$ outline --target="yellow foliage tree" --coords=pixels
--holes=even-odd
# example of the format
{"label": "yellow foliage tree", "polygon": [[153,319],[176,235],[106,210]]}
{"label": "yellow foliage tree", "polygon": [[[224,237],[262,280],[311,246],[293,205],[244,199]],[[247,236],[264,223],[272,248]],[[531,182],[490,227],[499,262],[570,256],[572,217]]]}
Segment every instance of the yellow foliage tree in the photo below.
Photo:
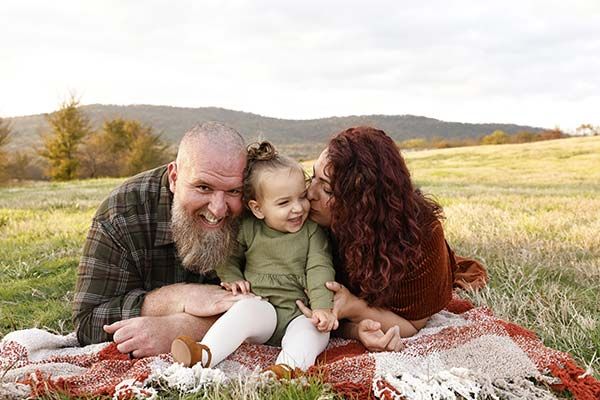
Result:
{"label": "yellow foliage tree", "polygon": [[53,180],[71,180],[76,178],[80,162],[78,155],[78,149],[82,141],[92,130],[88,118],[83,114],[79,108],[79,101],[72,94],[69,99],[62,104],[59,110],[51,114],[47,117],[51,130],[42,135],[43,147],[39,150],[39,154],[48,161],[49,167],[47,171],[48,176]]}
{"label": "yellow foliage tree", "polygon": [[3,181],[7,179],[8,175],[6,169],[7,164],[8,166],[8,154],[6,150],[6,147],[10,141],[12,133],[12,126],[10,122],[1,118],[0,119],[0,181]]}

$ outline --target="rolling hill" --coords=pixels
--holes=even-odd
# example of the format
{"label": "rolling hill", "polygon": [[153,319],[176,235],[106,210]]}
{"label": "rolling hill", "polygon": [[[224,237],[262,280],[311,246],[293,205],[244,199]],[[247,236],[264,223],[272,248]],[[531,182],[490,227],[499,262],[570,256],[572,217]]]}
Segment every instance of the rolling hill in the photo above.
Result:
{"label": "rolling hill", "polygon": [[[176,143],[186,130],[198,122],[211,120],[223,122],[235,128],[249,140],[254,140],[259,137],[265,138],[279,145],[304,145],[325,143],[332,134],[349,127],[361,125],[371,125],[384,130],[397,141],[418,137],[425,138],[437,137],[452,138],[470,138],[482,136],[499,129],[509,133],[521,131],[540,132],[543,128],[510,124],[483,123],[481,124],[450,122],[420,116],[406,115],[377,115],[334,117],[308,120],[289,120],[266,117],[255,114],[212,107],[204,108],[191,108],[145,105],[130,105],[126,106],[93,104],[81,106],[95,127],[99,127],[104,120],[120,117],[138,120],[153,127],[167,142]],[[13,122],[14,133],[11,148],[19,148],[39,144],[39,134],[49,128],[44,114],[7,118]]]}

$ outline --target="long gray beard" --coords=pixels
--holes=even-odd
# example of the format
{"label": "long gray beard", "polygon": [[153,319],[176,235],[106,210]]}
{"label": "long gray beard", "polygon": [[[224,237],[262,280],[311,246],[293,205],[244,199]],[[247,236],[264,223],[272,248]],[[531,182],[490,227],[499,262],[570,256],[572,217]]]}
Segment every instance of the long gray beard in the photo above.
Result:
{"label": "long gray beard", "polygon": [[181,262],[185,269],[198,274],[205,274],[213,270],[217,266],[225,261],[230,254],[236,239],[239,227],[239,223],[237,218],[228,217],[222,228],[217,230],[205,230],[196,219],[202,217],[196,217],[188,215],[185,210],[176,199],[173,201],[171,227],[174,242]]}

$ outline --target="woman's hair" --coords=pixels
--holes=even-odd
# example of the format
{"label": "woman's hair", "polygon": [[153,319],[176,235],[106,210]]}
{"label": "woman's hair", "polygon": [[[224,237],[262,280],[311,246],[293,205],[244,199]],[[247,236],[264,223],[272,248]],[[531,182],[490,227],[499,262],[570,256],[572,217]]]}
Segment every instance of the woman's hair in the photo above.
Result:
{"label": "woman's hair", "polygon": [[332,220],[331,229],[335,238],[339,261],[344,265],[348,282],[361,298],[376,306],[383,306],[381,292],[389,287],[394,288],[422,256],[421,243],[425,235],[431,234],[430,225],[442,216],[442,209],[436,202],[423,196],[421,192],[413,187],[408,169],[393,140],[382,131],[369,127],[357,127],[348,129],[336,135],[329,143],[326,172],[329,176],[333,199],[330,203]]}
{"label": "woman's hair", "polygon": [[280,169],[298,170],[304,175],[304,171],[299,163],[288,157],[279,154],[271,143],[266,141],[249,144],[247,148],[247,166],[244,172],[244,202],[247,206],[248,201],[255,200],[260,196],[261,182],[261,174],[266,171],[274,171]]}

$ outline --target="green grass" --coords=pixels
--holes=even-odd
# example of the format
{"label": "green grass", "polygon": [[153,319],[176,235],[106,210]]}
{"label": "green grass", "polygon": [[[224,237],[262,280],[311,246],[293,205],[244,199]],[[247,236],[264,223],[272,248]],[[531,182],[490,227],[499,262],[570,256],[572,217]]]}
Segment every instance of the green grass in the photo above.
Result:
{"label": "green grass", "polygon": [[446,217],[445,228],[448,239],[457,253],[480,258],[488,267],[491,278],[489,286],[471,298],[478,304],[490,307],[498,316],[520,324],[536,332],[548,346],[571,353],[582,366],[592,368],[596,377],[600,376],[600,137],[587,137],[519,145],[487,146],[407,153],[406,157],[415,180],[425,192],[433,194],[444,206]]}
{"label": "green grass", "polygon": [[[600,377],[600,183],[600,136],[515,145],[487,146],[413,152],[404,153],[415,181],[423,190],[437,198],[444,207],[446,216],[445,227],[447,238],[458,254],[479,258],[487,265],[491,278],[488,288],[470,297],[478,304],[490,307],[498,316],[522,325],[536,332],[548,346],[571,353],[581,365],[592,370],[596,377]],[[79,254],[94,210],[103,197],[121,181],[116,178],[64,183],[38,182],[16,187],[0,187],[0,336],[13,330],[37,326],[61,333],[70,332],[73,328],[70,318],[70,305]],[[327,388],[314,384],[315,393],[295,393],[292,388],[269,389],[283,392],[265,392],[250,398],[317,398],[323,393],[330,393]],[[236,398],[240,386],[206,396],[211,399]],[[165,393],[167,398],[182,398],[173,393]]]}

